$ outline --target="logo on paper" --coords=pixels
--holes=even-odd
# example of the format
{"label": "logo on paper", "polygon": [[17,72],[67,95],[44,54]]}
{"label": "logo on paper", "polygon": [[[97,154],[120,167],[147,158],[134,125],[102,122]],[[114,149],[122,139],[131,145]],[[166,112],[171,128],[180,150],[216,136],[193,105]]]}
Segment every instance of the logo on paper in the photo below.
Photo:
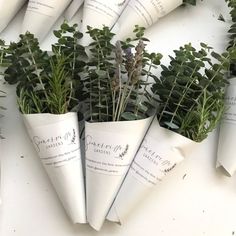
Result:
{"label": "logo on paper", "polygon": [[154,185],[159,181],[161,181],[164,176],[173,169],[175,168],[177,162],[176,161],[173,157],[173,153],[171,156],[169,150],[171,150],[171,146],[165,147],[161,146],[157,147],[153,141],[149,139],[148,141],[145,139],[131,166],[131,172],[134,177],[148,186],[152,186]]}
{"label": "logo on paper", "polygon": [[38,152],[40,152],[42,149],[47,150],[52,149],[59,148],[65,145],[75,145],[77,144],[76,135],[75,129],[70,130],[72,131],[68,131],[60,135],[50,136],[44,137],[37,135],[33,136],[32,139],[33,142]]}
{"label": "logo on paper", "polygon": [[106,156],[111,156],[117,159],[123,160],[126,155],[127,154],[129,149],[129,145],[127,143],[124,147],[124,145],[116,144],[109,144],[104,142],[100,142],[92,137],[91,135],[87,135],[85,140],[85,150],[87,151],[88,149],[94,152],[95,153],[102,154]]}

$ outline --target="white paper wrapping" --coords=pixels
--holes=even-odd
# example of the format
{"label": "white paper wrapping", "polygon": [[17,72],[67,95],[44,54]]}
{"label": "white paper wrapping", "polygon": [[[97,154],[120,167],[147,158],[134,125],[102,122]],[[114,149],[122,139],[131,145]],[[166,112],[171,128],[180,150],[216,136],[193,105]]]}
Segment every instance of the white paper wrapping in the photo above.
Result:
{"label": "white paper wrapping", "polygon": [[64,11],[71,1],[72,0],[63,0],[57,1],[59,0],[29,0],[27,8],[22,25],[22,33],[25,33],[27,31],[31,32],[33,34],[41,41],[44,39],[54,24]]}
{"label": "white paper wrapping", "polygon": [[66,10],[64,14],[65,18],[69,21],[72,19],[75,14],[79,9],[83,3],[85,1],[83,0],[72,0],[72,1]]}
{"label": "white paper wrapping", "polygon": [[236,169],[235,144],[236,146],[236,78],[231,78],[230,80],[230,84],[227,89],[225,98],[225,102],[226,110],[221,122],[220,128],[218,145],[217,160],[217,167],[221,166],[225,169],[229,176],[231,176],[235,173]]}
{"label": "white paper wrapping", "polygon": [[158,21],[158,19],[166,15],[173,10],[182,4],[184,0],[147,0],[143,1],[139,0],[130,0],[128,4],[117,21],[114,27],[116,34],[115,39],[120,40],[124,40],[124,39],[133,35],[134,26],[137,25],[147,28],[149,27]]}
{"label": "white paper wrapping", "polygon": [[122,185],[110,210],[106,218],[111,221],[123,223],[128,215],[145,197],[158,183],[170,171],[185,158],[188,152],[195,142],[170,130],[160,127],[156,117],[152,123],[134,159]]}
{"label": "white paper wrapping", "polygon": [[101,227],[109,210],[128,169],[140,145],[153,117],[142,120],[114,122],[92,123],[85,122],[85,135],[86,165],[86,185],[87,207],[87,218],[89,223],[94,229],[99,230]]}
{"label": "white paper wrapping", "polygon": [[26,0],[0,0],[0,32],[4,30],[17,13],[26,2]]}
{"label": "white paper wrapping", "polygon": [[1,185],[2,177],[1,179],[2,176],[1,167],[2,169],[1,165],[2,159],[1,161],[2,157],[2,153],[1,155],[2,151],[2,148],[1,139],[0,137],[0,206],[2,203],[2,198],[1,200],[2,196],[1,198],[2,193],[1,195],[2,189],[1,191],[2,186],[1,188],[2,184]]}
{"label": "white paper wrapping", "polygon": [[38,154],[56,191],[66,211],[73,223],[86,223],[85,197],[84,180],[82,170],[78,126],[77,113],[68,113],[60,115],[46,114],[35,114],[23,115],[23,119],[28,131],[30,137]]}
{"label": "white paper wrapping", "polygon": [[85,46],[87,46],[91,41],[89,34],[85,34],[86,31],[87,33],[87,27],[88,25],[94,28],[102,28],[103,26],[104,25],[108,27],[112,27],[114,25],[121,13],[128,3],[128,0],[84,0],[83,16],[81,30],[81,31],[84,35],[84,36],[81,40],[81,44]]}

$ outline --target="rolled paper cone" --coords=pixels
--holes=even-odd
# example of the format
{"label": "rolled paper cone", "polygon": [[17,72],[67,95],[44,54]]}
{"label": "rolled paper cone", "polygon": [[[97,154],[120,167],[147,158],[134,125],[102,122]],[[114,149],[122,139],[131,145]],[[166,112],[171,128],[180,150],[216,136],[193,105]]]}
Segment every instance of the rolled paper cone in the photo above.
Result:
{"label": "rolled paper cone", "polygon": [[120,16],[116,23],[114,27],[116,35],[114,38],[116,40],[123,40],[129,37],[132,37],[133,35],[134,26],[136,25],[147,28],[149,27],[158,21],[158,19],[166,15],[182,4],[184,0],[157,0],[159,1],[147,0],[143,1],[137,0],[129,0],[128,4]]}
{"label": "rolled paper cone", "polygon": [[141,201],[145,199],[145,198],[162,179],[166,175],[179,163],[183,160],[192,148],[195,142],[170,130],[160,127],[156,117],[152,123],[134,159],[122,185],[119,191],[107,216],[107,219],[114,222],[124,223],[126,217],[130,214],[132,210],[139,205]]}
{"label": "rolled paper cone", "polygon": [[132,161],[153,118],[151,117],[146,119],[131,121],[108,122],[90,123],[86,122],[85,127],[85,139],[86,161],[86,185],[87,207],[87,219],[89,224],[96,230],[100,230],[108,212],[125,176]]}
{"label": "rolled paper cone", "polygon": [[104,25],[110,28],[114,25],[120,15],[128,3],[129,0],[85,0],[84,2],[82,23],[81,30],[81,31],[84,35],[84,36],[81,40],[81,44],[85,46],[89,45],[89,42],[90,44],[92,40],[89,35],[90,34],[86,34],[87,30],[87,26],[90,26],[94,28],[102,28]]}
{"label": "rolled paper cone", "polygon": [[23,6],[26,2],[26,0],[0,0],[0,32],[4,30],[17,13]]}
{"label": "rolled paper cone", "polygon": [[46,36],[52,27],[72,0],[59,0],[61,1],[55,0],[29,0],[26,11],[23,21],[22,26],[22,33],[24,33],[28,31],[36,36],[35,37],[39,39],[39,41],[42,41]]}
{"label": "rolled paper cone", "polygon": [[78,119],[76,113],[70,113],[58,115],[50,114],[31,114],[23,115],[23,119],[28,132],[34,146],[57,193],[68,215],[73,223],[86,223],[85,195],[84,182],[81,160],[78,127]]}
{"label": "rolled paper cone", "polygon": [[220,125],[217,156],[217,162],[216,167],[218,167],[222,166],[225,170],[229,176],[231,176],[235,173],[236,169],[235,147],[236,141],[236,77],[229,79],[230,83],[226,90],[225,103],[226,109],[225,107],[225,112]]}
{"label": "rolled paper cone", "polygon": [[64,15],[66,20],[70,21],[79,9],[83,3],[85,1],[83,0],[73,0],[65,11]]}
{"label": "rolled paper cone", "polygon": [[[0,206],[2,204],[1,193],[1,185],[2,187],[1,182],[1,174],[2,176],[1,172],[2,174],[1,169],[1,162],[2,154],[0,156]],[[0,153],[2,153],[2,150],[1,149],[2,149],[1,144],[1,138],[0,136]]]}

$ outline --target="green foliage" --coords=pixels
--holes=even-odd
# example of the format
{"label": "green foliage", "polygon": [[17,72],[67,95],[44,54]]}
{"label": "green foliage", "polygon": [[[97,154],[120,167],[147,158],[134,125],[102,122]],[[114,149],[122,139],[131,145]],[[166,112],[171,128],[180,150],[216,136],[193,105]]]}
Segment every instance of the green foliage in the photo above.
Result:
{"label": "green foliage", "polygon": [[183,0],[183,3],[186,4],[196,5],[196,1],[198,0]]}
{"label": "green foliage", "polygon": [[156,79],[155,83],[152,87],[153,94],[158,95],[159,101],[159,109],[157,114],[160,125],[174,131],[195,141],[199,142],[206,138],[209,132],[215,128],[221,117],[224,111],[224,99],[225,87],[228,82],[224,77],[224,72],[229,66],[229,55],[226,53],[220,55],[211,50],[213,49],[205,44],[201,43],[201,49],[197,51],[190,43],[174,51],[176,57],[170,57],[171,61],[168,67],[161,65],[162,69],[160,79]]}
{"label": "green foliage", "polygon": [[[83,36],[77,29],[77,25],[70,26],[66,23],[63,23],[60,30],[54,31],[54,35],[58,38],[57,44],[52,45],[52,53],[41,51],[38,40],[32,34],[28,33],[20,35],[20,39],[17,43],[13,42],[2,50],[4,61],[7,67],[4,73],[5,75],[5,80],[10,84],[17,84],[17,93],[19,106],[22,113],[49,113],[58,114],[65,113],[72,109],[78,102],[84,99],[83,83],[79,74],[85,66],[86,55],[85,50],[77,41]],[[4,66],[3,62],[1,65]]]}
{"label": "green foliage", "polygon": [[[114,35],[109,28],[104,26],[102,29],[94,29],[88,26],[88,32],[93,40],[90,46],[91,57],[88,63],[87,74],[85,80],[85,85],[87,89],[89,98],[88,102],[89,108],[88,114],[85,116],[91,121],[108,121],[131,120],[146,118],[152,105],[146,100],[146,89],[148,85],[148,78],[153,76],[151,69],[160,64],[161,55],[153,53],[149,55],[146,51],[144,41],[148,41],[143,36],[144,28],[136,26],[134,31],[136,35],[135,40],[129,39],[123,42],[117,41],[115,45],[112,44],[112,39]],[[133,45],[134,41],[137,41],[136,45]]]}
{"label": "green foliage", "polygon": [[231,62],[230,69],[231,73],[235,75],[236,73],[236,0],[225,0],[227,3],[229,8],[231,8],[230,12],[232,23],[228,32],[229,34],[229,39],[230,39],[228,44],[228,48],[227,49],[230,54]]}
{"label": "green foliage", "polygon": [[74,90],[72,92],[72,97],[76,98],[80,101],[85,100],[85,95],[83,90],[83,86],[82,79],[80,75],[86,65],[87,55],[83,46],[79,44],[79,40],[84,36],[78,29],[78,25],[74,24],[73,26],[69,26],[66,22],[61,25],[61,29],[54,31],[54,35],[58,38],[58,42],[52,46],[52,51],[56,54],[63,54],[67,59],[65,65],[65,69],[68,73],[68,75],[71,79],[73,86]]}

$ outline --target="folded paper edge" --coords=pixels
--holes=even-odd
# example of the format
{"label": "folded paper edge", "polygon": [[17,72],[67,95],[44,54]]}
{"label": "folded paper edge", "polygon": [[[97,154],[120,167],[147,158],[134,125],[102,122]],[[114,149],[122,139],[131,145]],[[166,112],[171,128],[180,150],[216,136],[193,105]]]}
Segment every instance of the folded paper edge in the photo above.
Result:
{"label": "folded paper edge", "polygon": [[225,165],[221,163],[221,162],[217,160],[216,165],[216,169],[222,169],[223,171],[228,177],[232,177],[234,175],[235,171],[231,171],[226,167],[225,166]]}

